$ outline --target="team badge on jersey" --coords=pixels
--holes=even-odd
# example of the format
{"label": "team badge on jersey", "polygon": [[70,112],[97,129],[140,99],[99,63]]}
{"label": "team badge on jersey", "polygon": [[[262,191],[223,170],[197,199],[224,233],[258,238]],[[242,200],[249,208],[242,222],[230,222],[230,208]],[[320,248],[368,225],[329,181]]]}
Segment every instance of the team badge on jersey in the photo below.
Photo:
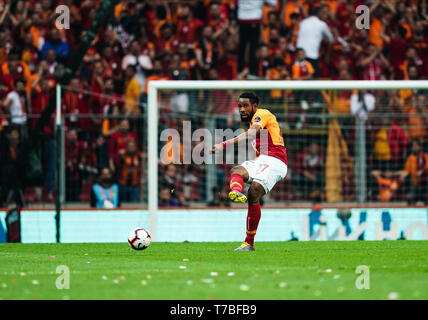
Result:
{"label": "team badge on jersey", "polygon": [[256,123],[260,122],[261,120],[262,119],[258,116],[256,117],[255,117],[253,122]]}

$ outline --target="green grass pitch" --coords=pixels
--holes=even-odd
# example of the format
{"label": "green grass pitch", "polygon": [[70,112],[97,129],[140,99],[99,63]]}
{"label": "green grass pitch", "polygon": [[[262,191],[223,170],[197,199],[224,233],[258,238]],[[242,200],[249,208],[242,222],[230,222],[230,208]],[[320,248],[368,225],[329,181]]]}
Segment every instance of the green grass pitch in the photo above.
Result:
{"label": "green grass pitch", "polygon": [[[407,299],[428,299],[428,241],[355,241],[350,242],[266,242],[256,243],[256,252],[232,252],[239,243],[153,243],[146,251],[133,251],[127,243],[119,244],[0,244],[0,299],[223,299],[386,299],[390,298]],[[358,275],[355,270],[360,264],[369,266],[370,276],[370,290],[358,290],[355,285]],[[62,274],[56,274],[56,268],[61,265],[68,266],[70,273],[70,289],[56,289],[56,278]]]}

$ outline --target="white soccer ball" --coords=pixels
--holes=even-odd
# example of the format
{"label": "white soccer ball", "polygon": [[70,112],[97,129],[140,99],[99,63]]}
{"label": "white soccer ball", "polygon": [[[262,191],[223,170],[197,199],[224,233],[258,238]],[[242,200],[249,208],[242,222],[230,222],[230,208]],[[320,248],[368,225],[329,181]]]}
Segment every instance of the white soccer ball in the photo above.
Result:
{"label": "white soccer ball", "polygon": [[147,230],[146,230],[142,228],[136,228],[129,233],[128,238],[128,242],[133,249],[138,250],[143,250],[145,249],[150,245],[151,241],[151,237]]}

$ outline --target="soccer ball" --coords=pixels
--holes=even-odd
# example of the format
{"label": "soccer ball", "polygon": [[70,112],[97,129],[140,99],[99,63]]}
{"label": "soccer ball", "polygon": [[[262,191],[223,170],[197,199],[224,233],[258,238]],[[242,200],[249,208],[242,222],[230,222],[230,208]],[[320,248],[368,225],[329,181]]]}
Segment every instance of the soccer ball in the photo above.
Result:
{"label": "soccer ball", "polygon": [[150,245],[151,241],[151,237],[149,233],[145,229],[141,228],[136,228],[129,233],[128,238],[128,242],[133,249],[138,250],[143,250],[147,248]]}

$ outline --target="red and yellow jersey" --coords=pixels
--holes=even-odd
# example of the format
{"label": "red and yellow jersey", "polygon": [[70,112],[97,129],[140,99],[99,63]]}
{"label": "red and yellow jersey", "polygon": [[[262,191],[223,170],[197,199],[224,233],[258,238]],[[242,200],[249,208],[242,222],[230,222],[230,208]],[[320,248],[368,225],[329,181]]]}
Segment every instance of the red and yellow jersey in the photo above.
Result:
{"label": "red and yellow jersey", "polygon": [[[250,123],[250,126],[255,125],[259,125],[263,129],[268,129],[268,148],[267,152],[263,150],[263,154],[274,157],[279,159],[288,165],[287,155],[287,151],[285,146],[283,137],[281,132],[280,127],[276,118],[269,110],[263,109],[257,109]],[[262,134],[257,136],[255,143],[255,148],[258,156],[260,154],[261,150],[260,138]]]}

